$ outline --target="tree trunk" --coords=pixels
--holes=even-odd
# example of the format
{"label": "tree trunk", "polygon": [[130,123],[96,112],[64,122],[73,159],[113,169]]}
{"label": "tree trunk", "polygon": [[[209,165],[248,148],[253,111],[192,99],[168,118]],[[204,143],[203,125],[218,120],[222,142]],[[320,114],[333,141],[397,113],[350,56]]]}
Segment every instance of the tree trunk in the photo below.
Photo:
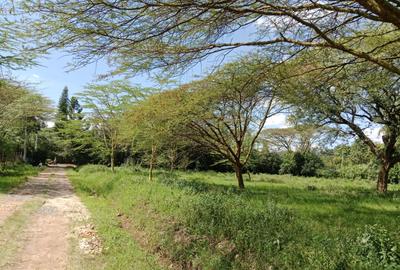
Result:
{"label": "tree trunk", "polygon": [[151,154],[150,162],[149,167],[149,181],[152,181],[153,179],[153,173],[154,165],[156,157],[156,146],[154,145],[152,145]]}
{"label": "tree trunk", "polygon": [[110,157],[111,155],[110,159],[111,167],[113,174],[115,171],[115,160],[114,162],[115,158],[114,155],[115,155],[114,151],[114,147],[112,144],[111,148],[111,152]]}
{"label": "tree trunk", "polygon": [[388,162],[386,161],[382,163],[379,173],[377,183],[377,191],[381,193],[386,193],[387,191],[388,181],[389,173],[391,168],[391,164]]}
{"label": "tree trunk", "polygon": [[239,162],[234,165],[234,166],[237,182],[238,180],[238,185],[240,189],[244,189],[245,188],[244,184],[243,175],[242,166]]}
{"label": "tree trunk", "polygon": [[23,161],[26,162],[27,162],[27,148],[28,138],[27,127],[25,127],[24,130],[24,136],[23,151]]}
{"label": "tree trunk", "polygon": [[174,149],[169,153],[170,165],[170,172],[173,172],[175,168],[175,164],[177,157],[176,158],[177,154],[175,149]]}

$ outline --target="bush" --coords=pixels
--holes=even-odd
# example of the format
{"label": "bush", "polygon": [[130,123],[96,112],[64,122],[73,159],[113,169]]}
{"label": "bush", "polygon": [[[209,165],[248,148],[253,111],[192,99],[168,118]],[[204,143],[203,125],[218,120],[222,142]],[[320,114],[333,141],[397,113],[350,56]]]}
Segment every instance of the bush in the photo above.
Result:
{"label": "bush", "polygon": [[282,159],[280,155],[277,153],[271,152],[270,154],[269,152],[265,153],[254,151],[246,167],[247,169],[253,173],[259,173],[278,174],[282,163]]}
{"label": "bush", "polygon": [[336,178],[340,176],[339,172],[336,169],[332,168],[325,168],[327,167],[319,169],[316,172],[316,176],[323,178]]}
{"label": "bush", "polygon": [[88,174],[102,172],[106,172],[110,171],[110,168],[104,165],[86,165],[84,166],[78,168],[78,169],[80,173],[84,174]]}
{"label": "bush", "polygon": [[323,163],[321,159],[317,154],[311,152],[303,153],[297,152],[293,153],[289,152],[284,155],[284,156],[279,173],[282,174],[291,174],[297,176],[314,176],[318,173],[316,172],[323,167]]}
{"label": "bush", "polygon": [[294,153],[290,152],[288,152],[284,154],[282,159],[282,163],[280,167],[279,174],[293,174],[293,171],[294,173],[296,167],[296,163],[294,157]]}

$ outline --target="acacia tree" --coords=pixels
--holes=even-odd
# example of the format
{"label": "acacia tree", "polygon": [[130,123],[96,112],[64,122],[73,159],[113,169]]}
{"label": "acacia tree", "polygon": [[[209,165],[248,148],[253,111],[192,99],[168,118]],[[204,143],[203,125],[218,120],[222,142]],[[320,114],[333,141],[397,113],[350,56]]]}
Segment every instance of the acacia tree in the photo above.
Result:
{"label": "acacia tree", "polygon": [[169,92],[160,94],[155,98],[162,102],[167,103],[170,110],[163,113],[165,119],[175,131],[176,136],[186,138],[213,151],[229,162],[234,167],[239,188],[244,189],[243,168],[249,159],[257,139],[268,118],[282,111],[282,107],[278,103],[273,93],[273,78],[266,70],[261,68],[264,63],[251,58],[245,60],[243,59],[227,65],[202,80],[191,83]]}
{"label": "acacia tree", "polygon": [[0,128],[4,136],[8,136],[10,140],[10,135],[14,136],[13,140],[21,139],[22,143],[22,159],[25,163],[27,160],[28,146],[31,134],[36,134],[36,140],[37,138],[37,132],[45,125],[45,121],[49,119],[52,109],[50,105],[50,101],[44,97],[24,87],[10,83],[2,82],[7,86],[3,89],[6,92],[10,91],[8,97],[3,102],[0,117]]}
{"label": "acacia tree", "polygon": [[37,56],[44,53],[45,47],[40,48],[32,36],[28,35],[31,31],[26,31],[26,27],[28,23],[27,19],[21,12],[15,4],[14,6],[14,1],[0,0],[0,45],[0,66],[2,69],[2,73],[7,70],[13,70],[31,66],[36,64],[35,59]]}
{"label": "acacia tree", "polygon": [[277,151],[282,151],[293,152],[295,151],[305,153],[310,151],[314,147],[321,144],[326,143],[330,140],[328,129],[318,128],[312,125],[297,125],[293,127],[283,128],[277,128],[267,129],[263,130],[260,136],[260,140],[266,143],[268,147],[273,149]]}
{"label": "acacia tree", "polygon": [[[370,150],[380,163],[380,170],[377,182],[377,191],[382,192],[387,192],[388,175],[391,168],[400,161],[399,141],[400,131],[400,90],[399,77],[388,71],[379,70],[367,63],[345,66],[338,70],[328,70],[324,72],[316,71],[334,63],[337,56],[323,51],[310,54],[305,54],[284,67],[282,73],[284,82],[282,86],[281,97],[291,104],[297,106],[295,112],[299,118],[305,121],[329,126],[338,130],[347,135],[357,136]],[[382,143],[376,141],[367,134],[370,129],[383,129]]]}
{"label": "acacia tree", "polygon": [[166,92],[161,94],[154,94],[130,108],[129,112],[125,115],[126,123],[130,123],[125,128],[125,136],[128,136],[131,141],[133,137],[134,147],[138,150],[142,150],[146,152],[150,151],[150,156],[148,161],[149,169],[149,181],[153,181],[153,171],[157,163],[157,157],[160,150],[173,141],[174,133],[174,128],[170,125],[171,109],[174,111],[174,106],[170,102],[173,98],[174,93],[170,92]]}
{"label": "acacia tree", "polygon": [[[312,1],[308,0],[288,1],[250,1],[232,0],[181,1],[173,0],[154,1],[142,0],[131,1],[119,0],[112,1],[72,0],[51,0],[45,1],[25,0],[25,7],[30,12],[34,12],[39,21],[31,24],[37,35],[51,46],[67,47],[76,57],[76,65],[83,65],[106,56],[116,65],[119,71],[135,71],[139,69],[162,68],[174,66],[186,66],[213,53],[228,52],[240,47],[273,48],[279,55],[277,60],[282,61],[308,48],[324,48],[342,52],[345,56],[341,64],[343,65],[367,61],[400,76],[399,55],[400,8],[398,0],[378,0]],[[368,47],[363,46],[371,38],[378,36],[384,37]],[[255,35],[239,35],[245,31],[253,31]],[[389,52],[389,56],[382,54],[383,49]],[[256,24],[259,31],[254,31]]]}
{"label": "acacia tree", "polygon": [[138,100],[142,96],[139,88],[131,86],[127,81],[119,80],[117,81],[113,81],[103,84],[90,84],[86,86],[86,90],[79,94],[84,108],[88,109],[88,119],[92,127],[91,128],[99,130],[104,145],[109,151],[110,166],[114,172],[115,160],[115,156],[117,148],[120,144],[120,136],[119,129],[121,118],[128,105],[130,105]]}

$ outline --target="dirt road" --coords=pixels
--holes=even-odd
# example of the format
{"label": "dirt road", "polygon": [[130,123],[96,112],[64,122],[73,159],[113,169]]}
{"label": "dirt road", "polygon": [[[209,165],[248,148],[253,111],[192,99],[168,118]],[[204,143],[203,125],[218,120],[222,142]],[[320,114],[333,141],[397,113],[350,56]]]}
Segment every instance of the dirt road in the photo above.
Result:
{"label": "dirt road", "polygon": [[89,214],[87,210],[74,193],[71,185],[66,175],[65,167],[53,167],[46,169],[36,177],[31,177],[24,185],[8,194],[0,197],[0,258],[0,269],[13,270],[19,269],[24,270],[34,269],[41,270],[55,270],[79,268],[79,266],[72,267],[71,261],[80,261],[75,258],[71,259],[71,256],[76,256],[101,253],[101,244],[89,222]]}

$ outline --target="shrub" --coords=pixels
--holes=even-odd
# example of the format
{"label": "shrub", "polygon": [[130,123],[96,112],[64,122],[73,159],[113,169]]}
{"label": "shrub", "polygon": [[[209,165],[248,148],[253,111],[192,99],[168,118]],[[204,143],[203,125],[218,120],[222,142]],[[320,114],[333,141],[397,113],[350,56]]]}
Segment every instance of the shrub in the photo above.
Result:
{"label": "shrub", "polygon": [[318,173],[316,172],[323,167],[323,163],[320,157],[316,154],[311,152],[303,153],[297,152],[293,153],[288,152],[284,156],[279,173],[282,174],[290,174],[298,176],[314,176]]}
{"label": "shrub", "polygon": [[246,167],[248,170],[254,173],[259,173],[278,174],[282,163],[282,159],[280,155],[278,153],[270,152],[265,153],[254,151]]}
{"label": "shrub", "polygon": [[300,173],[300,175],[305,176],[314,176],[317,174],[317,170],[318,170],[323,167],[323,163],[321,159],[317,154],[310,152],[303,154],[303,164]]}
{"label": "shrub", "polygon": [[385,269],[400,269],[400,247],[398,244],[389,233],[389,232],[376,224],[371,226],[366,226],[363,232],[361,232],[357,240],[356,254],[360,257],[361,263],[372,268],[372,267],[377,266],[383,267]]}
{"label": "shrub", "polygon": [[104,165],[86,165],[84,166],[78,168],[78,169],[80,173],[84,174],[88,174],[102,172],[106,172],[110,171],[110,168]]}
{"label": "shrub", "polygon": [[293,174],[294,171],[295,173],[296,163],[294,157],[294,153],[290,152],[288,152],[283,155],[281,166],[279,172],[279,174]]}

